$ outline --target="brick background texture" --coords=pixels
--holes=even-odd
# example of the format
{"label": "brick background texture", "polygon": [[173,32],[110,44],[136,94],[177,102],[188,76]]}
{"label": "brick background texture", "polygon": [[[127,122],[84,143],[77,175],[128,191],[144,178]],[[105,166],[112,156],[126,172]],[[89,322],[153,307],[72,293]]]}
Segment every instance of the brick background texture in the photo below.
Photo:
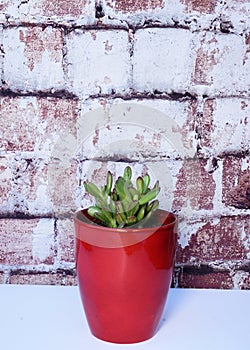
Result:
{"label": "brick background texture", "polygon": [[[108,168],[117,176],[127,163],[137,172],[153,169],[153,177],[159,175],[161,184],[160,207],[176,212],[179,217],[178,243],[172,287],[188,288],[250,289],[250,32],[250,1],[148,0],[87,0],[67,1],[31,0],[27,1],[5,0],[0,3],[0,271],[0,283],[76,285],[74,255],[74,232],[72,216],[76,209],[90,204],[90,198],[83,193],[82,181],[90,175],[96,181],[103,182]],[[135,107],[137,111],[152,111],[153,118],[146,113],[137,120],[125,121],[123,115],[114,119],[111,110],[121,104]],[[93,119],[93,112],[98,109],[101,114]]]}

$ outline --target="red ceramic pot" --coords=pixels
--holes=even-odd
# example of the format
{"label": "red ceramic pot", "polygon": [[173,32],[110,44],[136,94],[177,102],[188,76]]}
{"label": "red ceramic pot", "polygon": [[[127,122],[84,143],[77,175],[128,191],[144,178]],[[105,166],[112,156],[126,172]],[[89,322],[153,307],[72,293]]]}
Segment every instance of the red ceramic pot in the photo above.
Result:
{"label": "red ceramic pot", "polygon": [[76,213],[74,220],[76,236],[76,264],[79,287],[83,305],[91,333],[98,338],[109,342],[120,343],[135,343],[149,339],[155,334],[161,318],[172,278],[177,236],[177,219],[175,215],[162,210],[157,210],[156,214],[158,226],[153,228],[135,229],[130,228],[120,229],[112,229],[92,223],[87,216],[87,211],[83,210]]}

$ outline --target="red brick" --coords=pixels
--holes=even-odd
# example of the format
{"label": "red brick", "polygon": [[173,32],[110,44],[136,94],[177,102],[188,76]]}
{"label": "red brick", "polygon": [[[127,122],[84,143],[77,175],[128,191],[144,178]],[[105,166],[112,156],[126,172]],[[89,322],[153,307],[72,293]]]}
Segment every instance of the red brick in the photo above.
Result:
{"label": "red brick", "polygon": [[21,97],[3,97],[0,101],[1,112],[0,127],[2,131],[2,136],[0,142],[0,149],[7,151],[41,151],[43,152],[50,151],[55,144],[55,141],[62,132],[68,133],[72,133],[75,127],[76,121],[76,113],[77,101],[65,99],[47,98]]}
{"label": "red brick", "polygon": [[30,28],[20,29],[19,36],[20,42],[25,44],[25,48],[24,53],[28,60],[28,66],[31,71],[34,69],[36,62],[40,63],[42,61],[42,57],[44,53],[44,51],[48,50],[50,59],[58,63],[62,58],[61,54],[62,50],[62,34],[59,30],[46,33],[46,37],[43,32],[47,30],[42,30],[38,27],[28,27]]}
{"label": "red brick", "polygon": [[230,201],[230,193],[233,188],[234,187],[241,172],[241,169],[242,159],[238,157],[225,157],[223,160],[223,165],[222,186],[222,201],[227,205]]}
{"label": "red brick", "polygon": [[199,130],[201,142],[200,143],[201,147],[212,147],[211,140],[213,131],[215,126],[214,127],[213,115],[216,104],[216,99],[209,99],[205,101],[203,111],[203,115],[201,120],[200,121]]}
{"label": "red brick", "polygon": [[[215,66],[217,62],[216,58],[216,54],[218,54],[218,44],[217,40],[215,36],[209,39],[207,39],[205,33],[201,41],[201,45],[198,50],[197,52],[197,56],[195,65],[194,76],[194,82],[197,84],[212,84],[212,80],[210,76],[210,73],[213,67],[214,66]],[[213,47],[212,51],[211,47]]]}
{"label": "red brick", "polygon": [[233,287],[232,277],[231,277],[229,272],[217,272],[205,274],[196,274],[186,273],[184,272],[180,274],[178,281],[178,287],[181,288],[196,288],[219,289],[232,289]]}
{"label": "red brick", "polygon": [[8,265],[9,264],[15,265],[20,264],[28,264],[32,263],[32,231],[39,220],[27,220],[29,221],[20,220],[0,219],[1,226],[0,227],[1,232],[0,251],[0,263]]}
{"label": "red brick", "polygon": [[43,285],[63,285],[72,286],[77,285],[77,280],[76,275],[73,271],[72,274],[68,274],[63,272],[33,272],[22,270],[18,270],[10,273],[9,281],[7,281],[11,284],[20,284]]}
{"label": "red brick", "polygon": [[164,1],[162,0],[149,0],[151,1],[145,0],[138,1],[134,0],[119,0],[113,1],[107,0],[106,2],[108,7],[110,7],[120,12],[127,13],[136,12],[140,11],[153,10],[159,8],[163,8],[164,6]]}
{"label": "red brick", "polygon": [[230,192],[229,194],[230,196],[230,200],[229,204],[235,207],[242,209],[250,209],[250,169],[246,170],[244,170],[238,180],[238,185],[233,188]]}
{"label": "red brick", "polygon": [[61,285],[62,283],[62,276],[55,273],[50,272],[46,272],[42,273],[36,272],[15,271],[10,274],[9,281],[10,284],[21,284],[42,285]]}
{"label": "red brick", "polygon": [[79,184],[79,180],[77,177],[77,163],[72,159],[64,162],[63,157],[58,160],[52,160],[49,166],[49,177],[48,190],[52,204],[53,208],[53,212],[55,216],[62,216],[72,214],[76,211],[78,205],[77,192]]}
{"label": "red brick", "polygon": [[2,272],[0,272],[0,284],[3,284],[5,280],[4,275],[4,273]]}
{"label": "red brick", "polygon": [[215,11],[216,6],[218,2],[217,0],[180,0],[182,3],[186,5],[186,11],[189,12],[196,11],[202,13],[214,13]]}
{"label": "red brick", "polygon": [[249,273],[244,275],[246,276],[244,277],[243,277],[241,282],[239,286],[241,290],[250,290],[250,277]]}
{"label": "red brick", "polygon": [[205,209],[208,210],[213,208],[213,200],[215,193],[215,183],[213,177],[206,170],[206,160],[197,159],[195,160],[184,160],[183,165],[177,177],[177,182],[175,188],[173,206],[173,210],[179,210],[189,206],[193,210]]}
{"label": "red brick", "polygon": [[248,168],[243,170],[243,163],[244,159],[237,157],[225,157],[223,160],[223,165],[222,188],[222,201],[227,205],[234,206],[240,208],[250,209],[250,165],[249,160],[247,161],[248,165]]}
{"label": "red brick", "polygon": [[72,275],[66,275],[64,279],[64,285],[67,286],[75,286],[79,283],[77,281],[77,277],[76,275],[70,276]]}
{"label": "red brick", "polygon": [[219,260],[230,261],[246,259],[250,251],[247,242],[248,237],[243,237],[243,233],[247,234],[250,230],[250,217],[236,216],[234,217],[221,217],[218,221],[210,222],[209,221],[201,226],[196,232],[192,234],[187,245],[183,249],[180,245],[177,250],[177,263],[187,263],[194,262],[198,263],[203,262],[209,262]]}
{"label": "red brick", "polygon": [[56,16],[71,15],[76,17],[82,15],[86,10],[87,5],[89,5],[91,1],[89,0],[73,0],[75,1],[61,0],[53,1],[47,0],[43,0],[39,2],[39,7],[41,7],[43,11],[43,15],[48,16]]}
{"label": "red brick", "polygon": [[57,228],[58,250],[58,257],[60,261],[69,262],[75,262],[75,249],[74,230],[73,219],[62,219],[57,221]]}
{"label": "red brick", "polygon": [[47,221],[46,219],[32,219],[28,220],[14,219],[9,219],[0,219],[0,234],[1,238],[0,245],[0,264],[17,266],[15,265],[26,265],[43,263],[50,264],[53,262],[53,251],[52,247],[53,241],[53,237],[51,237],[52,232],[47,232],[48,225],[46,225]]}

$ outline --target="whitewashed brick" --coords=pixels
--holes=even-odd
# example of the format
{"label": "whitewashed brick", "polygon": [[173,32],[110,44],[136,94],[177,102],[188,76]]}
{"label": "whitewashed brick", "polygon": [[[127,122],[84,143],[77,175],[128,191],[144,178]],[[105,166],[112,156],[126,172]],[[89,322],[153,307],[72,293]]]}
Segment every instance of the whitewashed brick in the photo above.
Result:
{"label": "whitewashed brick", "polygon": [[69,21],[79,24],[93,24],[95,13],[95,0],[80,0],[72,2],[64,0],[51,1],[49,0],[31,0],[27,1],[5,0],[3,4],[1,4],[0,22],[6,23],[8,17],[8,23],[46,23],[51,22],[63,24],[67,24]]}
{"label": "whitewashed brick", "polygon": [[[77,104],[76,100],[67,99],[24,97],[5,97],[0,100],[1,109],[0,128],[0,149],[4,155],[0,159],[0,186],[2,191],[1,204],[1,214],[17,212],[28,215],[48,215],[57,207],[61,209],[66,207],[66,212],[72,204],[74,208],[74,188],[76,180],[74,176],[75,172],[75,165],[68,160],[73,154],[67,155],[69,145],[67,137],[76,133],[76,108]],[[60,187],[62,191],[58,190],[58,183],[65,184]]]}
{"label": "whitewashed brick", "polygon": [[[0,83],[2,96],[0,100],[0,256],[0,283],[24,283],[69,284],[75,283],[74,264],[74,239],[72,215],[77,206],[90,204],[92,199],[84,192],[82,181],[88,178],[101,185],[105,182],[108,168],[117,176],[121,175],[126,164],[130,164],[136,176],[149,170],[153,183],[159,178],[161,186],[160,207],[177,211],[180,219],[179,241],[176,261],[183,272],[178,285],[183,287],[232,288],[250,288],[246,272],[249,256],[249,220],[247,216],[249,179],[250,47],[250,2],[246,0],[149,0],[100,0],[55,1],[47,0],[0,0]],[[206,273],[219,262],[228,270],[224,273]],[[208,265],[199,269],[194,266],[186,273],[184,264],[190,265],[206,261]],[[122,113],[113,107],[122,103],[126,108]],[[95,7],[97,3],[103,5],[99,10],[99,17]],[[76,93],[81,103],[70,96]],[[154,108],[154,114],[146,113],[149,108]],[[226,254],[220,249],[228,245]],[[218,249],[211,249],[211,242],[215,244]],[[47,218],[56,215],[57,221]],[[94,114],[85,114],[99,108]]]}
{"label": "whitewashed brick", "polygon": [[71,99],[67,99],[26,97],[4,97],[0,98],[1,115],[0,122],[0,149],[4,151],[17,152],[36,152],[37,156],[48,156],[63,133],[66,135],[73,133],[76,123],[76,112],[77,102]]}
{"label": "whitewashed brick", "polygon": [[55,1],[45,0],[30,0],[28,4],[23,4],[22,12],[30,12],[34,15],[46,16],[51,17],[55,19],[64,16],[68,20],[77,17],[83,18],[84,17],[87,19],[94,15],[95,1],[91,0],[85,0],[71,1],[59,0]]}
{"label": "whitewashed brick", "polygon": [[194,69],[193,84],[195,85],[194,90],[200,93],[211,95],[222,95],[248,94],[250,87],[250,62],[248,52],[248,48],[243,37],[233,34],[218,34],[211,32],[202,33],[200,44],[197,50],[197,56]]}
{"label": "whitewashed brick", "polygon": [[153,91],[156,89],[162,91],[173,91],[171,90],[183,91],[189,89],[194,60],[193,50],[192,35],[190,31],[182,29],[151,28],[140,30],[135,34],[134,61],[134,69],[133,86],[136,90],[143,91]]}
{"label": "whitewashed brick", "polygon": [[125,31],[114,30],[110,31],[104,31],[92,30],[87,32],[75,31],[69,34],[68,41],[68,56],[67,56],[69,67],[69,81],[73,91],[81,95],[111,93],[113,90],[118,93],[124,92],[128,87],[130,76],[129,46],[128,39],[128,33]]}
{"label": "whitewashed brick", "polygon": [[221,2],[214,0],[205,0],[201,1],[187,0],[170,0],[166,1],[162,0],[153,0],[149,1],[147,0],[133,1],[121,0],[117,1],[107,0],[103,0],[102,2],[106,16],[103,18],[104,24],[110,24],[114,23],[114,20],[120,22],[120,24],[128,23],[132,27],[141,26],[149,24],[161,24],[169,26],[173,26],[177,25],[196,30],[207,29],[218,19],[222,11],[222,6]]}
{"label": "whitewashed brick", "polygon": [[0,245],[0,264],[13,265],[11,266],[24,265],[45,263],[43,264],[52,264],[54,253],[53,249],[54,247],[54,220],[50,219],[31,219],[29,220],[9,219],[4,218],[0,220],[0,232],[1,236]]}
{"label": "whitewashed brick", "polygon": [[64,84],[64,78],[62,62],[63,56],[62,48],[63,44],[62,34],[61,30],[50,27],[43,28],[39,27],[18,27],[14,28],[5,29],[3,34],[4,66],[3,78],[8,88],[15,90],[19,89],[24,91],[50,89],[53,88],[62,88]]}
{"label": "whitewashed brick", "polygon": [[68,219],[59,219],[57,222],[57,233],[58,249],[57,247],[58,257],[59,261],[68,262],[74,263],[75,259],[75,253],[74,224],[72,218]]}
{"label": "whitewashed brick", "polygon": [[52,205],[48,185],[48,166],[49,160],[46,161],[42,159],[28,158],[23,154],[15,157],[12,167],[13,175],[13,189],[10,195],[13,208],[12,210],[20,213],[34,215],[49,215],[52,211]]}
{"label": "whitewashed brick", "polygon": [[[102,23],[111,25],[118,24],[126,27],[128,23],[132,26],[140,26],[147,22],[159,23],[167,25],[173,25],[176,23],[198,29],[207,29],[216,22],[224,21],[232,24],[231,28],[234,32],[243,33],[250,25],[249,15],[250,11],[249,1],[241,0],[230,0],[223,2],[212,0],[195,1],[193,0],[171,0],[167,1],[159,0],[151,0],[131,1],[121,0],[117,1],[103,0],[102,5],[105,16],[101,19]],[[31,0],[27,1],[5,0],[1,4],[0,23],[43,23],[50,22],[68,25],[69,22],[79,25],[92,25],[96,23],[95,12],[95,0],[80,0],[71,2],[64,0],[53,1],[47,0]]]}
{"label": "whitewashed brick", "polygon": [[10,203],[10,194],[12,186],[12,180],[11,182],[12,176],[11,164],[12,162],[12,155],[3,155],[5,156],[0,156],[0,190],[1,194],[0,199],[0,211],[2,215],[4,212],[8,212],[11,204]]}
{"label": "whitewashed brick", "polygon": [[232,26],[233,30],[239,33],[243,33],[246,29],[249,29],[250,25],[250,2],[247,0],[228,0],[230,1],[226,1],[221,14],[222,19],[229,21],[230,21]]}
{"label": "whitewashed brick", "polygon": [[219,99],[207,100],[205,104],[204,115],[204,119],[201,120],[201,130],[203,130],[201,137],[201,144],[204,152],[208,152],[212,154],[219,154],[240,152],[249,150],[250,138],[250,125],[249,121],[250,105],[250,99],[230,98]]}
{"label": "whitewashed brick", "polygon": [[151,0],[153,1],[141,0],[140,2],[134,1],[128,1],[124,0],[116,1],[104,0],[103,3],[104,11],[106,15],[104,19],[104,23],[109,23],[115,19],[116,20],[120,21],[120,23],[128,23],[134,26],[143,25],[147,21],[157,21],[157,23],[174,24],[173,17],[178,17],[179,21],[183,14],[185,7],[179,0],[170,0],[166,3],[165,1],[161,0]]}
{"label": "whitewashed brick", "polygon": [[[112,100],[103,98],[103,99],[84,101],[81,106],[82,113],[78,120],[78,142],[82,149],[81,159],[101,158],[126,159],[146,161],[146,159],[178,158],[187,155],[191,156],[196,153],[197,140],[195,140],[195,124],[192,122],[196,112],[196,102],[190,100],[180,101],[156,99],[133,99],[126,101],[119,99]],[[85,121],[87,117],[89,121],[87,126]]]}

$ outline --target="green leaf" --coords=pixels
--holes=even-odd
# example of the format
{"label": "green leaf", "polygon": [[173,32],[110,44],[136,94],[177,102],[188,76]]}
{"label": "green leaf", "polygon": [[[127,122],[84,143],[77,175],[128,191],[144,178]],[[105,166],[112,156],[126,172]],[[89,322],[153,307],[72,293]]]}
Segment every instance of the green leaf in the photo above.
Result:
{"label": "green leaf", "polygon": [[158,180],[157,180],[153,188],[153,189],[157,189],[159,193],[160,190],[159,183],[159,181]]}
{"label": "green leaf", "polygon": [[95,217],[97,217],[94,215],[98,214],[101,215],[101,208],[100,208],[96,206],[91,206],[87,209],[89,210],[87,211],[90,216]]}
{"label": "green leaf", "polygon": [[129,182],[131,180],[132,176],[132,169],[129,167],[131,166],[127,166],[124,170],[124,172],[123,177],[126,182]]}
{"label": "green leaf", "polygon": [[118,177],[118,178],[115,185],[116,192],[119,197],[120,200],[122,200],[126,197],[125,186],[125,181],[123,177]]}
{"label": "green leaf", "polygon": [[147,203],[153,199],[158,195],[159,191],[159,189],[157,188],[153,188],[155,189],[149,190],[144,196],[143,194],[139,201],[139,204],[142,205]]}
{"label": "green leaf", "polygon": [[126,222],[126,220],[123,220],[121,213],[117,213],[115,216],[115,218],[117,222],[119,228],[124,227],[124,226]]}
{"label": "green leaf", "polygon": [[[159,182],[158,180],[152,189],[149,188],[150,180],[150,176],[147,174],[143,176],[139,176],[136,180],[135,186],[131,181],[132,175],[132,170],[128,165],[124,170],[123,176],[119,176],[113,187],[113,174],[109,171],[107,172],[106,183],[99,189],[94,183],[85,181],[84,184],[85,190],[91,195],[95,197],[95,205],[91,206],[88,211],[89,215],[100,220],[103,226],[114,227],[122,227],[134,224],[146,218],[150,217],[151,213],[158,208],[159,202],[154,199],[160,191]],[[150,203],[153,199],[154,201]]]}
{"label": "green leaf", "polygon": [[143,193],[144,182],[142,177],[138,177],[136,180],[136,186],[138,191],[140,195]]}
{"label": "green leaf", "polygon": [[142,205],[144,206],[141,206],[138,212],[137,217],[137,222],[141,221],[144,217],[147,205],[146,207],[146,204]]}
{"label": "green leaf", "polygon": [[107,174],[106,185],[106,193],[110,196],[112,188],[113,182],[113,177],[110,171],[109,170]]}
{"label": "green leaf", "polygon": [[96,206],[92,206],[88,208],[88,213],[89,215],[98,219],[101,220],[104,225],[109,227],[113,228],[117,227],[116,222],[116,220],[112,217],[111,213],[108,212]]}
{"label": "green leaf", "polygon": [[109,206],[110,212],[115,213],[116,211],[116,202],[110,197],[110,198]]}
{"label": "green leaf", "polygon": [[131,225],[135,224],[137,222],[137,218],[135,216],[131,216],[127,218],[126,225],[130,226]]}
{"label": "green leaf", "polygon": [[139,192],[132,186],[130,186],[129,185],[128,190],[133,201],[138,201],[138,200],[140,196]]}
{"label": "green leaf", "polygon": [[127,215],[128,216],[135,216],[139,208],[139,202],[137,201],[131,201],[128,206]]}
{"label": "green leaf", "polygon": [[95,184],[91,182],[87,183],[85,180],[84,185],[85,189],[88,193],[96,198],[101,199],[103,199],[103,196],[101,192]]}
{"label": "green leaf", "polygon": [[151,202],[148,206],[146,210],[146,213],[149,213],[151,211],[153,212],[158,209],[159,205],[159,201],[157,200],[155,200]]}
{"label": "green leaf", "polygon": [[143,192],[141,193],[145,194],[148,190],[148,189],[150,182],[150,177],[147,173],[146,175],[144,175],[142,179],[143,179]]}
{"label": "green leaf", "polygon": [[111,198],[115,203],[118,199],[118,196],[115,189],[114,189],[111,194]]}

